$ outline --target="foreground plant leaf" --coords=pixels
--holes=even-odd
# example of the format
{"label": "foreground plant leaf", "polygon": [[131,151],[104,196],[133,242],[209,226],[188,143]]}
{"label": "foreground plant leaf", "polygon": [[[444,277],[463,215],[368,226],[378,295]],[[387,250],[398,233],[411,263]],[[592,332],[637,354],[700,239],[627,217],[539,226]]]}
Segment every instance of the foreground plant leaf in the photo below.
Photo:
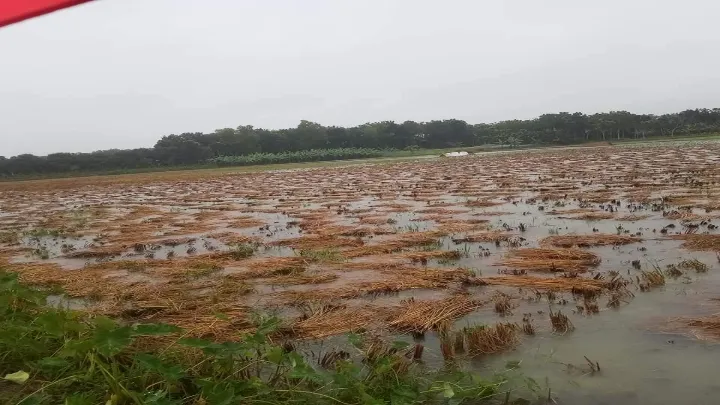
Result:
{"label": "foreground plant leaf", "polygon": [[445,382],[443,385],[443,396],[446,398],[451,398],[455,396],[455,393],[451,386],[448,382]]}
{"label": "foreground plant leaf", "polygon": [[99,352],[107,356],[111,356],[120,352],[132,342],[132,336],[131,338],[132,329],[128,327],[118,327],[120,328],[111,329],[97,328],[93,341],[98,351]]}
{"label": "foreground plant leaf", "polygon": [[174,325],[165,324],[161,323],[155,324],[141,324],[135,325],[134,334],[150,336],[155,335],[164,335],[168,334],[177,333],[181,331],[181,329]]}
{"label": "foreground plant leaf", "polygon": [[164,362],[157,357],[146,353],[140,353],[135,356],[135,360],[145,369],[159,373],[169,380],[175,381],[183,377],[183,368],[175,364],[168,364]]}
{"label": "foreground plant leaf", "polygon": [[23,384],[29,379],[29,375],[27,372],[23,371],[17,371],[17,372],[5,375],[6,376],[2,379],[18,384]]}

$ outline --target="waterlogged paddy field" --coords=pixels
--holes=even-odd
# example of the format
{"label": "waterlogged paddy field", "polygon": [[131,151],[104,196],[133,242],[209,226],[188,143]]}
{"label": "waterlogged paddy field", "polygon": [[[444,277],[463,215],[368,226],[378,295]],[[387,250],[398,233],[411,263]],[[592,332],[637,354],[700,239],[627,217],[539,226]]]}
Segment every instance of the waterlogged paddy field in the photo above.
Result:
{"label": "waterlogged paddy field", "polygon": [[513,152],[397,163],[240,174],[150,175],[87,178],[0,184],[0,266],[20,274],[22,282],[58,290],[50,302],[135,322],[167,322],[183,327],[193,336],[222,340],[237,339],[252,330],[253,312],[277,313],[286,323],[278,337],[310,355],[347,349],[347,332],[363,333],[390,341],[404,340],[422,364],[433,367],[455,364],[489,376],[498,371],[514,377],[518,396],[548,398],[566,404],[715,403],[720,391],[720,381],[715,374],[720,353],[720,315],[720,240],[720,143],[681,143]]}

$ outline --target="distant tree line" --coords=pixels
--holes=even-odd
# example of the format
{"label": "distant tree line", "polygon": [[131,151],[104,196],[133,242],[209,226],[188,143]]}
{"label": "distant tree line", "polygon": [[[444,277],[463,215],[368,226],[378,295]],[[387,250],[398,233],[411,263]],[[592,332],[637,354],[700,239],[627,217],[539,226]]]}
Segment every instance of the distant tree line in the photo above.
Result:
{"label": "distant tree line", "polygon": [[564,112],[543,115],[530,120],[510,120],[489,124],[469,124],[462,120],[452,119],[423,122],[406,121],[401,123],[387,121],[364,124],[352,127],[325,126],[304,120],[295,128],[273,130],[243,126],[219,129],[211,133],[186,133],[163,136],[152,148],[98,151],[90,153],[55,153],[45,156],[25,154],[7,158],[0,156],[0,177],[71,172],[101,172],[205,164],[222,161],[219,157],[290,153],[299,151],[343,148],[394,149],[467,147],[490,144],[500,144],[509,146],[528,145],[566,145],[586,142],[634,139],[662,136],[685,136],[720,132],[720,108],[687,110],[677,113],[659,115],[635,114],[625,111],[614,111],[590,115]]}

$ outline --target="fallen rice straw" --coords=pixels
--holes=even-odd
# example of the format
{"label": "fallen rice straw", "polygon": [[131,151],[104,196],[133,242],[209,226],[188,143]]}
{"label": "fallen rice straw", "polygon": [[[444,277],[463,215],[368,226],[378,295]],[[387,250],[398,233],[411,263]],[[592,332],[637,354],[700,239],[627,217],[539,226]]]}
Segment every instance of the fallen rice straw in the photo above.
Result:
{"label": "fallen rice straw", "polygon": [[389,323],[390,326],[406,333],[412,332],[417,333],[422,333],[428,330],[433,329],[446,322],[453,321],[458,318],[471,312],[483,305],[483,302],[471,299],[465,295],[458,295],[453,297],[441,300],[423,301],[417,301],[411,298],[402,302],[402,309],[398,315]]}
{"label": "fallen rice straw", "polygon": [[582,291],[598,292],[607,287],[605,281],[578,277],[571,277],[547,278],[527,276],[496,276],[481,279],[489,285],[500,285],[526,288],[543,289],[547,290]]}
{"label": "fallen rice straw", "polygon": [[463,329],[461,332],[464,336],[466,344],[469,354],[475,356],[496,353],[510,349],[519,344],[519,328],[517,324],[511,323],[498,323],[492,326],[481,325]]}
{"label": "fallen rice straw", "polygon": [[674,235],[670,237],[674,239],[682,240],[685,242],[680,246],[688,250],[701,251],[720,251],[720,235],[716,234],[684,234],[682,235]]}
{"label": "fallen rice straw", "polygon": [[536,248],[526,248],[509,251],[506,258],[495,264],[497,265],[538,271],[557,272],[565,271],[576,272],[586,271],[589,267],[599,265],[601,261],[600,257],[596,254],[578,249],[558,249]]}
{"label": "fallen rice straw", "polygon": [[300,337],[316,339],[322,339],[331,336],[351,332],[366,330],[372,325],[380,326],[388,317],[392,309],[370,306],[358,307],[342,307],[328,311],[320,311],[304,319],[299,320],[292,325],[292,329]]}
{"label": "fallen rice straw", "polygon": [[540,242],[540,247],[547,247],[551,246],[564,248],[581,247],[588,247],[612,245],[621,245],[639,242],[643,241],[640,237],[626,235],[606,234],[594,234],[592,235],[555,235],[544,238]]}

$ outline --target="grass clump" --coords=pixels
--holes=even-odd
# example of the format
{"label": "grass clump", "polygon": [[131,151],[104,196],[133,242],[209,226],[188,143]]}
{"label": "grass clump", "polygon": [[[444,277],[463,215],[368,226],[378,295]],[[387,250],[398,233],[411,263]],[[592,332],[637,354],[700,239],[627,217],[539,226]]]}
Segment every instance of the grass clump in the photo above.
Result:
{"label": "grass clump", "polygon": [[381,343],[368,343],[354,334],[349,338],[358,351],[360,359],[350,359],[348,355],[334,356],[330,366],[325,355],[324,368],[312,361],[289,344],[277,344],[280,322],[277,318],[258,316],[254,318],[254,331],[238,341],[222,342],[187,337],[187,332],[168,324],[130,324],[103,317],[45,306],[45,294],[19,285],[16,275],[0,272],[0,376],[0,404],[134,404],[138,405],[243,404],[392,404],[443,403],[451,397],[462,402],[477,403],[491,399],[505,380],[490,383],[462,371],[450,374],[422,373],[414,359],[422,350],[422,344],[408,350]]}
{"label": "grass clump", "polygon": [[671,264],[666,266],[665,274],[670,277],[675,278],[679,277],[683,275],[683,272],[677,267],[680,267],[673,264]]}
{"label": "grass clump", "polygon": [[301,257],[311,262],[336,262],[343,261],[344,257],[339,251],[332,249],[324,249],[318,250],[304,249],[300,251],[300,257]]}
{"label": "grass clump", "polygon": [[518,325],[513,323],[498,323],[492,326],[482,325],[464,328],[461,332],[464,336],[465,345],[469,354],[474,356],[501,352],[507,350],[514,348],[519,342],[519,333],[520,329]]}
{"label": "grass clump", "polygon": [[554,332],[564,334],[570,332],[574,330],[574,326],[567,316],[563,314],[559,309],[557,312],[550,311],[550,317],[552,328]]}
{"label": "grass clump", "polygon": [[689,270],[694,270],[698,273],[704,273],[708,271],[709,267],[708,265],[702,262],[697,259],[688,259],[684,260],[677,264],[677,267],[682,269]]}
{"label": "grass clump", "polygon": [[657,287],[664,286],[666,282],[665,275],[659,268],[655,268],[654,270],[650,271],[642,271],[641,274],[642,281],[638,277],[638,284],[642,292],[643,291],[648,291],[653,288]]}
{"label": "grass clump", "polygon": [[252,257],[255,253],[256,248],[249,244],[239,244],[234,246],[233,246],[229,252],[230,256],[235,260],[240,260]]}

